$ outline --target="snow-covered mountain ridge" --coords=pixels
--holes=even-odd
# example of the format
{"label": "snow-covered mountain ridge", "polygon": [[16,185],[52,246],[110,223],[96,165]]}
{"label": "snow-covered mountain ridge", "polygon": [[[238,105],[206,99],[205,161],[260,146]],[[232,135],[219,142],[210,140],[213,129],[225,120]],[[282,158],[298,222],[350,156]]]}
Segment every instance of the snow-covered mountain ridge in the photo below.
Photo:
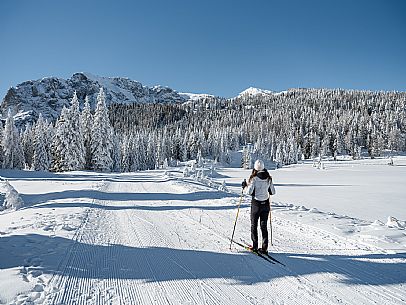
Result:
{"label": "snow-covered mountain ridge", "polygon": [[[102,86],[106,95],[106,104],[158,103],[203,103],[210,108],[214,104],[218,104],[227,100],[232,103],[236,100],[250,101],[256,98],[267,99],[287,99],[300,95],[314,95],[315,99],[328,99],[332,95],[351,95],[355,94],[370,95],[371,91],[336,89],[316,89],[294,88],[279,92],[250,87],[239,93],[236,97],[223,98],[208,94],[183,93],[167,87],[159,86],[149,87],[128,78],[118,77],[100,77],[88,73],[81,72],[73,74],[71,78],[66,79],[54,77],[48,77],[37,80],[29,80],[10,88],[0,104],[0,118],[6,118],[8,109],[12,111],[17,126],[23,126],[28,123],[36,121],[40,113],[49,121],[56,121],[63,107],[69,105],[75,91],[80,101],[84,100],[85,96],[89,97],[91,108],[94,108],[98,91]],[[386,92],[378,92],[379,95]]]}
{"label": "snow-covered mountain ridge", "polygon": [[[88,95],[91,106],[95,105],[96,97],[100,87],[104,88],[108,104],[117,103],[180,103],[210,98],[215,96],[208,94],[182,93],[167,87],[159,86],[148,87],[137,81],[122,77],[101,77],[85,72],[80,72],[72,75],[72,77],[67,79],[55,77],[47,77],[37,80],[29,80],[10,88],[3,99],[0,105],[0,113],[3,118],[7,115],[8,108],[12,110],[17,124],[25,124],[36,120],[41,112],[45,119],[52,121],[56,120],[64,106],[68,107],[73,95],[75,90],[81,101]],[[240,93],[237,97],[247,97],[259,95],[271,95],[275,92],[251,87]]]}
{"label": "snow-covered mountain ridge", "polygon": [[171,88],[160,86],[149,87],[143,85],[139,82],[126,78],[118,77],[101,77],[93,75],[89,73],[75,73],[71,78],[65,79],[54,77],[49,77],[38,80],[33,80],[27,81],[9,89],[0,106],[0,110],[3,117],[7,114],[8,109],[11,108],[17,119],[19,118],[25,122],[32,120],[36,120],[41,112],[45,119],[54,120],[59,116],[63,106],[68,106],[72,98],[74,91],[76,91],[79,98],[83,100],[85,96],[89,97],[91,105],[95,104],[97,94],[100,88],[104,88],[108,103],[171,103],[184,102],[188,100],[187,96],[180,94]]}
{"label": "snow-covered mountain ridge", "polygon": [[250,87],[248,88],[240,93],[239,93],[238,97],[248,96],[265,95],[271,95],[275,93],[273,91],[261,89],[253,87]]}

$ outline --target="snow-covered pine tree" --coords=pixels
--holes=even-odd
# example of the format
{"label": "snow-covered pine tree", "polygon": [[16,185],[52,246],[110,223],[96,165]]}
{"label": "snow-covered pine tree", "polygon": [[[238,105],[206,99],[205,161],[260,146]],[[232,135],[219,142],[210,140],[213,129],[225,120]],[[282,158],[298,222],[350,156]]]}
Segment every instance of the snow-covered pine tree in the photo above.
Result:
{"label": "snow-covered pine tree", "polygon": [[312,151],[311,153],[313,158],[318,157],[320,154],[320,137],[315,133],[314,135],[313,133],[312,144]]}
{"label": "snow-covered pine tree", "polygon": [[132,140],[130,137],[130,167],[131,171],[143,170],[146,169],[147,156],[146,155],[146,144],[144,138],[139,134],[135,134]]}
{"label": "snow-covered pine tree", "polygon": [[2,124],[1,122],[0,124],[0,167],[2,167],[4,158],[3,139],[4,131]]}
{"label": "snow-covered pine tree", "polygon": [[85,162],[85,156],[84,139],[82,131],[81,117],[79,105],[79,101],[75,90],[71,103],[71,106],[69,110],[69,122],[71,134],[70,140],[71,140],[69,144],[71,149],[71,170],[80,170],[84,168]]}
{"label": "snow-covered pine tree", "polygon": [[159,137],[156,143],[155,156],[155,169],[160,169],[162,166],[162,162],[163,156],[161,139]]}
{"label": "snow-covered pine tree", "polygon": [[283,166],[284,164],[284,149],[283,144],[281,141],[277,146],[275,158],[275,160],[277,168],[279,168]]}
{"label": "snow-covered pine tree", "polygon": [[104,93],[103,88],[101,88],[97,97],[97,103],[93,121],[91,143],[91,149],[92,157],[91,166],[93,170],[105,172],[111,171],[113,163],[111,156],[112,144],[112,139],[110,138],[111,132],[111,128],[108,114],[108,110],[106,106],[105,97]]}
{"label": "snow-covered pine tree", "polygon": [[40,114],[38,119],[35,125],[33,135],[33,143],[34,153],[32,165],[32,168],[37,171],[45,171],[49,170],[51,163],[50,157],[48,153],[47,145],[49,144],[47,140],[47,129],[48,127],[46,123],[43,119],[42,114]]}
{"label": "snow-covered pine tree", "polygon": [[181,139],[179,136],[179,134],[175,134],[173,141],[172,141],[170,149],[171,149],[171,155],[174,160],[182,160],[181,151]]}
{"label": "snow-covered pine tree", "polygon": [[201,150],[199,148],[197,155],[197,166],[199,167],[203,167],[203,163],[202,154]]}
{"label": "snow-covered pine tree", "polygon": [[182,142],[181,147],[181,160],[183,161],[187,161],[189,156],[189,153],[187,141],[188,137],[186,133],[185,135]]}
{"label": "snow-covered pine tree", "polygon": [[79,102],[75,91],[69,110],[64,107],[56,125],[56,131],[53,140],[52,148],[53,163],[52,167],[54,171],[63,171],[80,170],[84,168],[85,158],[85,154],[83,142],[83,138],[80,120]]}
{"label": "snow-covered pine tree", "polygon": [[70,162],[68,161],[70,157],[69,148],[69,143],[68,136],[70,132],[69,129],[69,118],[68,109],[64,106],[56,123],[54,135],[52,141],[52,150],[51,148],[52,156],[52,164],[51,166],[52,170],[57,172],[66,171],[70,170]]}
{"label": "snow-covered pine tree", "polygon": [[391,151],[391,154],[393,154],[393,152],[399,150],[402,144],[402,138],[400,130],[396,127],[398,126],[393,126],[389,133],[388,142],[388,147]]}
{"label": "snow-covered pine tree", "polygon": [[189,139],[187,144],[189,148],[190,158],[191,159],[196,159],[198,150],[199,150],[199,146],[198,139],[195,133],[192,131],[190,134]]}
{"label": "snow-covered pine tree", "polygon": [[251,152],[250,152],[248,147],[247,146],[243,146],[242,153],[241,167],[245,169],[249,169],[251,165]]}
{"label": "snow-covered pine tree", "polygon": [[337,131],[335,135],[334,141],[333,144],[333,154],[334,160],[337,160],[337,156],[342,154],[344,149],[344,147],[342,137],[342,133],[338,131]]}
{"label": "snow-covered pine tree", "polygon": [[321,145],[321,152],[320,150],[321,156],[326,157],[330,155],[330,138],[328,134],[326,134],[323,139]]}
{"label": "snow-covered pine tree", "polygon": [[225,132],[222,132],[220,136],[220,147],[219,156],[220,162],[228,164],[232,163],[231,162],[231,157],[229,151],[229,147],[227,135],[226,136]]}
{"label": "snow-covered pine tree", "polygon": [[297,152],[297,159],[298,161],[302,161],[304,156],[303,155],[301,146],[299,145]]}
{"label": "snow-covered pine tree", "polygon": [[33,158],[34,154],[34,133],[35,125],[33,128],[29,123],[25,128],[23,133],[21,137],[21,144],[23,149],[25,162],[27,167],[30,168],[32,167]]}
{"label": "snow-covered pine tree", "polygon": [[111,157],[113,162],[112,166],[112,170],[115,172],[120,172],[121,170],[121,155],[120,142],[118,137],[111,127],[110,131],[111,131],[112,146],[111,155]]}
{"label": "snow-covered pine tree", "polygon": [[165,160],[163,162],[163,169],[168,169],[169,165],[168,159],[166,157]]}
{"label": "snow-covered pine tree", "polygon": [[122,138],[121,143],[121,164],[120,166],[122,171],[125,172],[129,172],[130,170],[130,149],[129,140],[127,135],[126,135]]}
{"label": "snow-covered pine tree", "polygon": [[55,134],[55,130],[53,125],[52,122],[50,123],[49,124],[47,120],[45,120],[45,127],[46,127],[45,131],[46,151],[48,156],[48,160],[49,160],[52,167],[52,162],[53,158],[52,153],[52,147],[53,139]]}
{"label": "snow-covered pine tree", "polygon": [[87,169],[91,169],[91,138],[92,132],[93,116],[91,112],[89,100],[88,96],[86,96],[83,110],[81,114],[81,121],[83,137],[83,141],[85,153],[85,164],[84,168]]}
{"label": "snow-covered pine tree", "polygon": [[382,134],[378,132],[374,135],[374,139],[373,152],[374,157],[380,157],[384,149],[384,138]]}
{"label": "snow-covered pine tree", "polygon": [[[298,151],[297,142],[294,137],[293,134],[291,138],[290,137],[289,149],[289,153],[290,157],[289,160],[289,164],[296,164],[298,161]],[[300,154],[301,156],[301,153]]]}
{"label": "snow-covered pine tree", "polygon": [[156,155],[155,153],[156,149],[155,143],[156,143],[155,139],[150,136],[150,137],[147,138],[147,143],[146,148],[147,146],[146,153],[146,162],[144,163],[145,168],[143,169],[154,169],[156,164],[157,164]]}
{"label": "snow-covered pine tree", "polygon": [[11,113],[11,110],[9,110],[5,125],[2,144],[3,148],[4,155],[3,160],[3,168],[10,169],[24,169],[24,155],[19,135],[14,122],[14,119]]}

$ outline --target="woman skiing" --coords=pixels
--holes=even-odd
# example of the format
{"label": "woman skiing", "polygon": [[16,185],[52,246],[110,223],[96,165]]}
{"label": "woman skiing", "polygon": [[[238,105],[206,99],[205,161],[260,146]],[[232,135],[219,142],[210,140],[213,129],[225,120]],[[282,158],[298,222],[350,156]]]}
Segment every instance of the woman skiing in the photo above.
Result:
{"label": "woman skiing", "polygon": [[[252,251],[256,251],[264,253],[267,253],[268,247],[268,236],[267,223],[270,210],[270,195],[274,195],[275,191],[272,182],[272,178],[269,173],[265,168],[263,160],[257,160],[254,165],[251,176],[249,178],[248,183],[244,179],[242,186],[246,194],[252,195],[251,210],[251,238],[253,243],[252,247]],[[262,236],[262,247],[258,250],[258,220],[260,220],[260,225]]]}

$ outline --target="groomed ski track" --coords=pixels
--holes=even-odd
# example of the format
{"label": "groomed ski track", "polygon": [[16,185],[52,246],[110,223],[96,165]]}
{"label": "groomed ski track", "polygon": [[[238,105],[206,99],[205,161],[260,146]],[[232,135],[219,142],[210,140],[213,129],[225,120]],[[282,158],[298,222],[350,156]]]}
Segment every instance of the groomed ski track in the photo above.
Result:
{"label": "groomed ski track", "polygon": [[[54,291],[46,297],[45,304],[402,304],[406,303],[405,271],[406,259],[396,255],[385,254],[301,224],[284,220],[273,214],[274,225],[273,230],[275,246],[270,249],[272,255],[287,265],[270,264],[252,254],[237,248],[229,249],[229,240],[236,211],[235,205],[231,204],[232,196],[194,183],[187,183],[165,175],[161,170],[114,177],[106,180],[99,190],[99,196],[90,204],[83,222],[75,235],[72,245],[63,258],[50,283]],[[236,239],[249,240],[249,205],[245,201],[237,224]]]}

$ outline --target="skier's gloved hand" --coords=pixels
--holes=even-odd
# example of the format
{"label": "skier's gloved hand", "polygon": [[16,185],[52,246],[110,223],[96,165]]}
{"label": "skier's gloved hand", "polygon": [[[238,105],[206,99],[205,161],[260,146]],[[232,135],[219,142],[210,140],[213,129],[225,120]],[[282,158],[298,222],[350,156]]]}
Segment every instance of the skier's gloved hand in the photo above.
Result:
{"label": "skier's gloved hand", "polygon": [[246,186],[248,185],[245,179],[244,180],[242,183],[242,188],[248,187]]}

